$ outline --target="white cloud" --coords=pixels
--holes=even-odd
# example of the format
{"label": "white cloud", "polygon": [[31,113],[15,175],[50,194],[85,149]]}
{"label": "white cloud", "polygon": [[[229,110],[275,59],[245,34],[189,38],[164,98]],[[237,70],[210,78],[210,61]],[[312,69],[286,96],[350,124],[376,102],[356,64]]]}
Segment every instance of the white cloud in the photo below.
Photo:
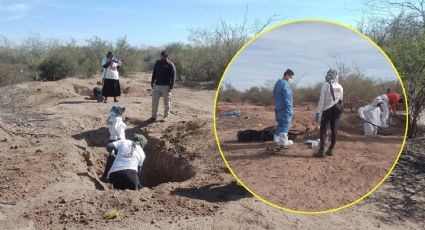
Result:
{"label": "white cloud", "polygon": [[0,11],[6,12],[17,13],[25,13],[29,11],[30,7],[28,4],[0,4]]}
{"label": "white cloud", "polygon": [[0,10],[1,14],[0,21],[4,22],[9,21],[15,20],[23,18],[27,16],[29,11],[30,11],[31,6],[27,4],[17,3],[19,4],[8,4],[0,3]]}

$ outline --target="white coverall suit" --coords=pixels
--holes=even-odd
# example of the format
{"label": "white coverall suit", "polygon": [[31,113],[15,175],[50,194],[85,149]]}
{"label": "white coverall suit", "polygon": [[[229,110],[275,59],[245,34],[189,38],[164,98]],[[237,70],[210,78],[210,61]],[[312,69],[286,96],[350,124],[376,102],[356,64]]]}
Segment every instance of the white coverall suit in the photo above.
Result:
{"label": "white coverall suit", "polygon": [[364,122],[364,128],[365,136],[372,136],[377,135],[378,127],[376,126],[381,126],[381,116],[382,116],[380,108],[372,104],[370,104],[359,108],[358,111],[360,118],[368,122]]}
{"label": "white coverall suit", "polygon": [[382,113],[381,111],[380,120],[380,126],[384,128],[387,128],[388,126],[387,122],[389,117],[389,104],[388,106],[389,101],[388,97],[385,94],[383,95],[378,96],[373,100],[372,105],[376,107],[377,107],[379,103],[381,103]]}

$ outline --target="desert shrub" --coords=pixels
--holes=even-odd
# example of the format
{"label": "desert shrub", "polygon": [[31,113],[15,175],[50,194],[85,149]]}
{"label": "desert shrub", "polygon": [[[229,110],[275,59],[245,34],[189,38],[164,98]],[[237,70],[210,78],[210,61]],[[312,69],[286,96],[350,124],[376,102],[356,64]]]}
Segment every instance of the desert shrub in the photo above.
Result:
{"label": "desert shrub", "polygon": [[0,64],[0,69],[3,71],[0,71],[0,87],[5,85],[14,84],[27,81],[33,80],[30,75],[30,71],[27,65],[21,64],[1,63]]}
{"label": "desert shrub", "polygon": [[40,77],[47,80],[51,81],[58,80],[74,75],[76,71],[77,63],[73,59],[66,55],[62,53],[57,53],[51,55],[47,58],[38,66],[38,70],[40,71]]}
{"label": "desert shrub", "polygon": [[252,104],[261,105],[266,105],[266,106],[274,104],[274,100],[272,91],[270,88],[262,87],[251,87],[251,88],[243,92],[242,100]]}
{"label": "desert shrub", "polygon": [[223,85],[220,90],[219,93],[218,97],[218,101],[222,102],[235,103],[239,103],[242,101],[241,98],[241,92],[239,91],[235,88],[229,83],[223,83]]}
{"label": "desert shrub", "polygon": [[318,83],[311,86],[297,87],[296,86],[293,90],[293,99],[295,103],[306,102],[314,102],[314,103],[318,102],[320,96],[320,92],[322,85],[322,83]]}

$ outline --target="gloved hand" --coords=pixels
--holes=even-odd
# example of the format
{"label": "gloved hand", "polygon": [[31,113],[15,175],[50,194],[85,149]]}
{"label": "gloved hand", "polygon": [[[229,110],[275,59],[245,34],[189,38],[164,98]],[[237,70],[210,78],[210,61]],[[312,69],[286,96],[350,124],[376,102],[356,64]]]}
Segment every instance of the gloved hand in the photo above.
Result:
{"label": "gloved hand", "polygon": [[319,123],[320,119],[320,113],[316,113],[315,116],[315,122]]}

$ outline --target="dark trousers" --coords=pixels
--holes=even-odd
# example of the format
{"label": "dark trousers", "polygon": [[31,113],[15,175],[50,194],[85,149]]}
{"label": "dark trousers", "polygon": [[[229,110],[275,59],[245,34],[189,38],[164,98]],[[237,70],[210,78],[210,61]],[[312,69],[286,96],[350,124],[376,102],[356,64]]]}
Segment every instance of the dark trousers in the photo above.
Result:
{"label": "dark trousers", "polygon": [[[111,154],[109,154],[109,155],[106,162],[104,171],[102,177],[102,178],[106,178],[109,171],[112,166],[115,159],[115,155]],[[119,140],[121,139],[119,138],[116,140],[110,140],[109,139],[108,144]]]}
{"label": "dark trousers", "polygon": [[331,137],[331,144],[329,148],[329,150],[333,150],[334,147],[336,143],[337,135],[337,125],[340,115],[336,112],[334,107],[332,107],[328,109],[324,111],[323,110],[320,126],[320,150],[324,152],[326,137],[326,133],[329,126],[330,124],[332,136]]}
{"label": "dark trousers", "polygon": [[139,187],[139,178],[136,170],[126,169],[128,170],[122,170],[114,172],[111,173],[109,177],[112,184],[115,189],[126,190],[124,189],[137,190]]}

